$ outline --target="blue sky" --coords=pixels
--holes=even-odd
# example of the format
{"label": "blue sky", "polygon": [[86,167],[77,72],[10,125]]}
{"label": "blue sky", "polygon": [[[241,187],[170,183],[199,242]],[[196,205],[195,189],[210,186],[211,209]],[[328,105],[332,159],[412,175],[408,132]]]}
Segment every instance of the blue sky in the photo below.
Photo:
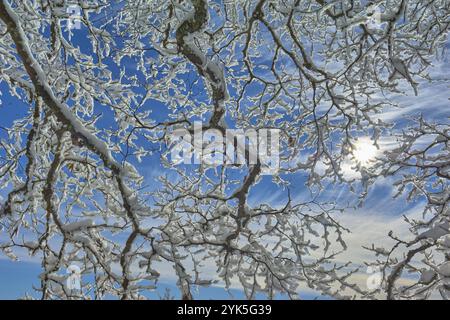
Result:
{"label": "blue sky", "polygon": [[[420,213],[423,204],[419,201],[407,203],[404,198],[393,199],[392,180],[388,179],[376,182],[362,208],[344,211],[339,218],[345,226],[354,231],[347,238],[349,250],[340,257],[343,261],[351,260],[357,264],[371,258],[369,253],[363,250],[360,246],[375,243],[385,243],[387,233],[391,230],[407,235],[406,225],[402,221],[402,215],[413,216]],[[406,83],[404,87],[406,95],[395,95],[388,98],[400,104],[403,108],[396,110],[388,110],[380,115],[383,120],[396,123],[396,131],[408,124],[408,116],[424,114],[428,120],[437,119],[441,121],[449,121],[449,83],[447,78],[450,73],[449,57],[445,57],[439,61],[436,61],[431,69],[432,78],[441,81],[421,82],[419,96],[415,97]],[[39,282],[38,276],[41,272],[39,259],[20,254],[20,261],[11,261],[0,253],[0,299],[15,299],[27,294],[36,295],[32,285],[38,286]],[[1,114],[0,127],[10,127],[13,120],[23,117],[27,112],[27,105],[10,95],[5,84],[0,82],[0,110]],[[263,200],[280,205],[286,203],[286,191],[275,189],[270,177],[266,177],[250,191],[249,203],[259,203]],[[141,163],[134,162],[144,176],[149,191],[158,188],[156,177],[165,172],[156,153]],[[358,200],[356,196],[348,192],[348,187],[341,185],[327,185],[320,199],[335,201],[340,205],[355,204]],[[287,177],[292,184],[291,191],[293,198],[299,201],[312,196],[305,186],[306,174],[299,173]],[[195,293],[196,298],[204,299],[215,298],[213,299],[229,298],[228,294],[221,288],[213,287]],[[157,101],[153,101],[148,106],[157,120],[164,119],[167,112],[167,106]],[[179,294],[169,274],[161,280],[160,291],[149,295],[155,299],[167,288],[171,289],[172,294]],[[81,49],[85,51],[82,31],[74,36],[73,42],[79,42]],[[314,298],[320,296],[306,289],[302,294],[302,298]],[[111,120],[105,115],[98,124],[107,127],[112,124]],[[234,298],[244,298],[243,293],[238,290],[232,290]],[[133,60],[129,60],[126,64],[131,71],[134,67]],[[0,138],[4,137],[5,132],[0,129]],[[387,138],[384,143],[388,144],[392,142]],[[361,279],[362,283],[366,275],[362,274]],[[0,232],[0,242],[4,238]]]}
{"label": "blue sky", "polygon": [[[40,296],[32,287],[39,287],[39,275],[41,271],[39,264],[35,262],[24,261],[16,262],[4,259],[0,259],[0,300],[14,300],[28,295],[37,298]],[[246,299],[242,291],[233,289],[230,290],[231,295],[220,287],[213,287],[205,288],[199,287],[198,290],[194,290],[193,294],[195,299],[200,299],[204,300],[213,299]],[[169,282],[161,282],[158,287],[158,290],[149,293],[147,296],[152,299],[160,299],[168,289],[171,295],[176,299],[180,298],[178,288]],[[313,293],[309,293],[303,296],[304,299],[325,299],[327,298]],[[257,298],[264,299],[263,295],[257,295]],[[278,299],[285,299],[285,296],[278,296]]]}
{"label": "blue sky", "polygon": [[[361,244],[369,245],[373,242],[382,243],[388,231],[393,229],[399,232],[406,232],[401,216],[405,214],[414,215],[421,212],[422,204],[418,202],[407,203],[403,198],[392,200],[392,181],[383,180],[377,183],[372,189],[363,207],[358,209],[346,211],[340,218],[347,227],[351,223],[353,232],[348,238],[349,250],[340,258],[344,261],[348,259],[358,263],[371,258],[370,254],[361,249]],[[387,119],[401,124],[408,115],[422,113],[426,114],[430,118],[442,119],[442,115],[448,114],[448,84],[442,80],[438,82],[421,84],[419,97],[407,96],[393,97],[405,108],[397,111],[390,111],[383,115]],[[38,276],[41,271],[38,259],[24,256],[18,261],[11,261],[6,257],[0,254],[0,299],[15,299],[27,294],[36,295],[32,287],[39,284]],[[4,84],[0,84],[2,95],[0,127],[8,127],[12,121],[24,115],[26,109],[26,105],[8,94]],[[286,202],[286,193],[281,191],[275,192],[270,182],[270,177],[266,177],[264,181],[256,186],[251,192],[250,203],[257,203],[262,199],[281,204]],[[138,164],[140,172],[146,176],[151,189],[156,188],[157,184],[152,184],[163,169],[160,164],[157,157],[152,157]],[[355,196],[349,193],[345,186],[337,185],[330,188],[322,194],[323,199],[336,199],[340,204],[353,203],[357,200]],[[309,197],[309,193],[304,186],[306,176],[302,174],[296,174],[289,178],[292,183],[292,196],[300,199]],[[226,299],[231,297],[221,288],[209,288],[200,290],[196,297],[202,299]],[[450,74],[450,67],[446,61],[441,61],[431,70],[436,79],[445,79],[446,75]],[[163,293],[166,287],[171,289],[171,293],[176,296],[178,291],[168,278],[161,280],[161,291],[153,293],[150,297],[156,298]],[[317,294],[306,291],[302,294],[303,299],[321,297]],[[243,293],[238,290],[233,290],[234,297],[243,299]]]}

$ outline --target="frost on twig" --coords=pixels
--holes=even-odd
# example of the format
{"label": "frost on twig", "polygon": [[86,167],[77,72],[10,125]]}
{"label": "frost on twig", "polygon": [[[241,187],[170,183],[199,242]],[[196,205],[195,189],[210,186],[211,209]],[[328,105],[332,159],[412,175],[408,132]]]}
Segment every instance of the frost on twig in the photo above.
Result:
{"label": "frost on twig", "polygon": [[[2,252],[16,260],[15,249],[24,249],[42,262],[41,285],[37,289],[43,299],[118,297],[124,299],[140,299],[157,287],[164,272],[175,278],[182,298],[193,299],[196,286],[220,285],[226,288],[241,288],[249,299],[261,293],[272,299],[280,293],[296,299],[301,288],[308,287],[320,293],[339,298],[368,295],[348,280],[357,271],[338,260],[338,254],[347,248],[345,237],[349,230],[338,221],[340,209],[335,203],[319,201],[319,197],[302,201],[293,193],[292,178],[299,174],[307,176],[306,188],[321,190],[326,182],[344,183],[356,190],[360,181],[343,170],[359,136],[370,136],[374,146],[390,125],[379,120],[378,113],[393,106],[392,102],[379,99],[374,93],[400,92],[404,85],[418,91],[420,78],[426,78],[430,59],[443,46],[448,28],[448,4],[443,1],[377,1],[383,27],[375,29],[367,24],[372,13],[363,1],[225,1],[213,2],[204,0],[116,2],[93,0],[79,2],[78,30],[67,30],[68,4],[63,1],[6,0],[0,2],[0,82],[9,91],[1,94],[21,102],[21,111],[13,122],[0,127],[0,168],[1,208]],[[390,296],[407,294],[396,287],[396,279],[406,270],[420,274],[420,285],[442,292],[447,272],[446,260],[429,257],[429,249],[445,256],[448,242],[442,227],[448,220],[448,154],[448,133],[442,126],[424,122],[402,137],[402,142],[376,170],[387,176],[400,174],[399,191],[428,198],[427,220],[411,222],[415,241],[395,239],[412,253],[395,261],[384,248],[376,248],[378,256],[388,256],[385,271],[393,271],[384,286]],[[236,166],[170,166],[166,143],[172,131],[181,128],[192,132],[196,120],[205,123],[204,129],[280,129],[280,170],[270,181],[261,175],[261,163]],[[82,283],[82,292],[67,291],[65,270],[73,263],[93,281]],[[429,155],[427,150],[411,148],[418,136],[434,136],[432,148],[444,146],[442,155]],[[375,173],[358,166],[366,189],[377,177]],[[276,202],[257,193],[263,183],[270,183]],[[427,264],[413,269],[412,262],[421,253]],[[149,178],[147,163],[162,165]]]}

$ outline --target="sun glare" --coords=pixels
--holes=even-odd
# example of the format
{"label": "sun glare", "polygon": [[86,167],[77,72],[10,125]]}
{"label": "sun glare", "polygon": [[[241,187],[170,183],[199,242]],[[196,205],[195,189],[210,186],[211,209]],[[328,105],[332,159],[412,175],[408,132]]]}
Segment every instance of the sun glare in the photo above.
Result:
{"label": "sun glare", "polygon": [[377,148],[369,138],[359,138],[355,144],[355,148],[352,153],[353,153],[354,159],[363,166],[368,166],[376,157],[378,153],[378,149]]}

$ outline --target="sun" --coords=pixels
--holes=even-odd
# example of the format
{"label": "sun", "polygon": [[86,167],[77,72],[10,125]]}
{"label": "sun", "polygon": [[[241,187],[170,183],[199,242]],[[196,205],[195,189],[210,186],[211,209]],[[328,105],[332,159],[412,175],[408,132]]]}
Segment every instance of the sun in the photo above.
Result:
{"label": "sun", "polygon": [[366,167],[370,165],[375,159],[379,152],[379,151],[370,138],[359,138],[354,145],[355,146],[352,152],[355,161],[362,165]]}

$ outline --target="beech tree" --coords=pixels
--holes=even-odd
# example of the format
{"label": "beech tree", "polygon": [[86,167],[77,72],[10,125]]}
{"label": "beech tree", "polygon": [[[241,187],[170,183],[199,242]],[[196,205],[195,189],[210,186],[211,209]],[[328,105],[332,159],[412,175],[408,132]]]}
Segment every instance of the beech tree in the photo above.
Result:
{"label": "beech tree", "polygon": [[[441,238],[420,236],[417,230],[447,223],[448,235],[448,124],[435,124],[422,120],[403,133],[400,145],[371,169],[360,164],[353,154],[358,138],[370,136],[375,146],[382,135],[389,135],[390,123],[382,122],[377,114],[394,107],[394,102],[379,97],[389,93],[418,94],[420,79],[428,79],[427,70],[434,55],[445,47],[449,24],[449,0],[410,1],[400,0],[374,1],[276,1],[264,0],[208,1],[204,0],[144,1],[71,1],[1,0],[0,5],[0,83],[10,91],[6,94],[24,103],[26,115],[3,127],[0,148],[0,187],[4,199],[1,209],[2,251],[12,258],[21,248],[42,260],[41,286],[37,288],[43,299],[96,298],[115,296],[124,299],[139,299],[158,287],[161,270],[172,267],[182,299],[192,299],[195,288],[219,283],[227,289],[239,286],[250,300],[260,293],[272,298],[281,293],[297,299],[301,285],[336,298],[374,295],[349,280],[358,270],[334,260],[346,248],[345,234],[350,231],[335,218],[342,209],[334,202],[324,203],[317,197],[302,202],[291,192],[289,176],[308,174],[307,188],[321,189],[325,181],[347,184],[364,197],[371,183],[381,176],[396,175],[401,192],[426,195],[433,217],[425,222],[412,222],[417,239],[409,244],[398,238],[398,244],[411,249],[402,261],[387,257],[383,270],[386,276],[383,287],[389,298],[413,296],[410,292],[419,288],[398,289],[394,283],[406,269],[431,276],[418,282],[421,291],[444,290],[441,260],[429,255],[431,249],[444,253]],[[212,166],[207,165],[175,166],[170,159],[170,135],[181,127],[192,133],[195,121],[202,121],[204,131],[213,129],[223,133],[228,129],[280,129],[280,167],[276,175],[262,176],[262,163]],[[254,204],[249,201],[256,186],[264,181],[286,194],[283,206],[264,201]],[[164,166],[156,190],[146,187],[154,183],[141,172],[139,162],[156,156]],[[84,283],[79,293],[67,289],[65,271],[72,263],[79,266],[83,275],[94,279]],[[435,136],[436,140],[418,151],[412,145],[422,136]],[[419,253],[425,256],[426,270],[412,269],[412,260]],[[361,177],[347,176],[342,166],[350,160]],[[428,150],[440,148],[440,155],[429,155]],[[380,249],[374,249],[378,255],[387,253]]]}

